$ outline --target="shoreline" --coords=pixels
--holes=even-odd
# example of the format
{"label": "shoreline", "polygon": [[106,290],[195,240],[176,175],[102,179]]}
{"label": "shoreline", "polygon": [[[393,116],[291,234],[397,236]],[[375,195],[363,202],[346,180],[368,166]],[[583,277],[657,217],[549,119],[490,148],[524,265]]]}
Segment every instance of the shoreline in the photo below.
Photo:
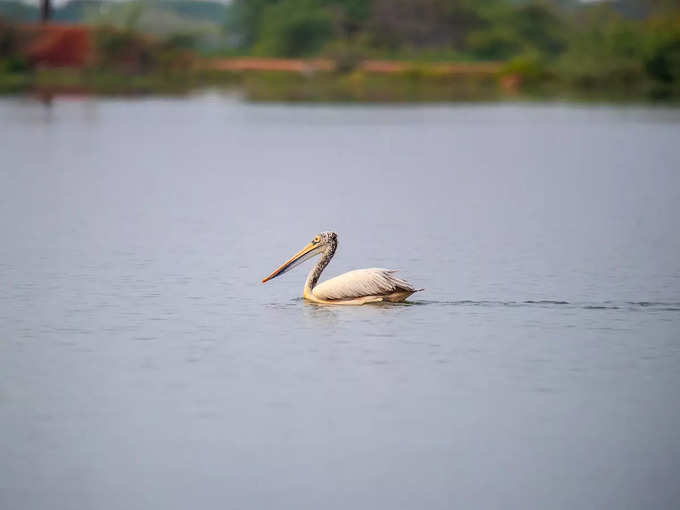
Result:
{"label": "shoreline", "polygon": [[407,62],[368,61],[352,70],[342,72],[332,69],[328,61],[310,60],[237,58],[197,61],[184,70],[156,70],[144,73],[128,73],[106,69],[40,66],[29,70],[0,73],[0,96],[19,94],[51,95],[70,94],[105,96],[183,95],[206,89],[220,89],[238,91],[248,101],[318,102],[414,103],[488,101],[567,101],[674,104],[680,99],[680,90],[656,88],[652,83],[620,83],[617,87],[593,86],[585,87],[566,83],[552,76],[533,81],[508,71],[500,64],[482,66],[466,63],[446,63],[426,64]]}

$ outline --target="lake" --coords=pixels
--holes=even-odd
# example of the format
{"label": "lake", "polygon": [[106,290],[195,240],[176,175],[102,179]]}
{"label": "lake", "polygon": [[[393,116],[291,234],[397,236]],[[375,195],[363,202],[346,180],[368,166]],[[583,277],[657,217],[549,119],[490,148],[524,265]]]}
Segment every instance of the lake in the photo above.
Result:
{"label": "lake", "polygon": [[[229,95],[204,94],[182,99],[57,99],[48,105],[29,99],[4,98],[0,104],[0,505],[8,509],[238,509],[679,508],[680,496],[680,108],[551,104],[477,104],[410,106],[249,104]],[[392,267],[420,289],[407,304],[327,307],[308,304],[300,298],[309,263],[263,285],[259,281],[324,229],[339,233],[339,249],[321,279],[360,267]]]}

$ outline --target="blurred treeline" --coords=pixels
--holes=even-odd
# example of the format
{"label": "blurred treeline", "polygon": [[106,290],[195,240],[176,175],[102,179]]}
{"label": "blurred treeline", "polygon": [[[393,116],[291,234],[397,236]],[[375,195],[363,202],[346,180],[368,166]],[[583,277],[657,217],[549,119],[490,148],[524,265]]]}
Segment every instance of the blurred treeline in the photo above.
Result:
{"label": "blurred treeline", "polygon": [[576,0],[308,0],[233,0],[228,27],[242,49],[260,55],[291,56],[329,55],[349,63],[366,57],[426,60],[489,60],[506,61],[526,80],[560,79],[585,86],[616,85],[623,81],[629,86],[648,80],[665,84],[680,81],[680,3],[676,0],[634,0],[584,3]]}
{"label": "blurred treeline", "polygon": [[[502,89],[536,95],[583,95],[635,97],[680,97],[680,2],[676,0],[615,0],[602,2],[573,0],[234,0],[229,4],[206,1],[156,0],[113,3],[90,0],[75,0],[55,11],[55,19],[83,22],[93,27],[95,51],[87,66],[101,74],[151,75],[160,73],[159,84],[171,73],[176,81],[210,57],[251,56],[293,58],[320,57],[336,63],[331,77],[317,72],[317,81],[343,94],[361,97],[366,86],[387,91],[392,85],[399,87],[398,97],[438,95],[440,89],[451,95],[451,83],[459,78],[428,65],[435,62],[498,62],[496,85]],[[16,32],[6,20],[28,19],[35,14],[24,3],[0,2],[0,83],[3,69],[32,65],[16,55]],[[412,63],[410,71],[377,78],[361,70],[360,63],[368,59],[393,60]],[[267,77],[267,81],[287,90],[309,86],[309,77]],[[486,73],[479,81],[490,90]],[[466,73],[466,88],[475,88]],[[205,78],[206,65],[199,65]]]}
{"label": "blurred treeline", "polygon": [[[94,27],[108,27],[148,34],[160,38],[180,36],[191,41],[192,46],[201,51],[222,50],[230,46],[226,29],[229,8],[228,4],[207,0],[130,0],[122,1],[100,0],[71,0],[65,3],[56,3],[52,0],[53,7],[51,21],[58,24],[79,24]],[[7,23],[22,24],[35,23],[41,17],[37,4],[27,4],[20,0],[0,0],[0,19]]]}
{"label": "blurred treeline", "polygon": [[554,57],[572,51],[581,51],[585,47],[595,50],[604,43],[613,53],[629,55],[631,45],[646,47],[654,44],[659,36],[677,37],[680,4],[675,0],[618,0],[595,2],[584,2],[577,0],[232,0],[226,27],[240,47],[257,54],[292,57],[318,54],[339,48],[365,55],[479,59],[503,60],[530,52],[535,52]]}

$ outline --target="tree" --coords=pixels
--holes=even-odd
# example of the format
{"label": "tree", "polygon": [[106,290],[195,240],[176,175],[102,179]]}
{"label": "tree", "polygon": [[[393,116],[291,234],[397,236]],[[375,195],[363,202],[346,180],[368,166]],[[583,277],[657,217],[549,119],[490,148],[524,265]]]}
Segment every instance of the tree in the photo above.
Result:
{"label": "tree", "polygon": [[42,23],[46,22],[50,20],[52,16],[52,9],[51,0],[41,0],[40,7],[40,18]]}
{"label": "tree", "polygon": [[266,7],[263,14],[262,23],[259,29],[258,38],[255,48],[256,52],[261,54],[291,57],[311,54],[319,50],[333,35],[333,26],[331,17],[328,11],[317,0],[282,0],[277,3]]}

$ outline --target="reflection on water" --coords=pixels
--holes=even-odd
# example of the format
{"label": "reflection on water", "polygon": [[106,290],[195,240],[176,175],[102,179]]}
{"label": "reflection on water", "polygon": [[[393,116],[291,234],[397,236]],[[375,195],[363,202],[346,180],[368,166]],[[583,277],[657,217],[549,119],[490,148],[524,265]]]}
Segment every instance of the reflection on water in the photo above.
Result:
{"label": "reflection on water", "polygon": [[[485,508],[505,506],[528,508],[673,508],[679,505],[680,411],[674,403],[680,380],[680,182],[679,111],[670,109],[520,105],[432,106],[419,107],[246,105],[229,98],[207,96],[188,99],[108,100],[54,99],[48,109],[33,100],[0,100],[0,233],[0,453],[0,507],[5,508],[181,508],[229,503],[237,508]],[[340,248],[323,277],[362,267],[390,267],[424,290],[407,303],[349,307],[316,306],[301,299],[305,267],[262,286],[259,278],[313,234],[328,228],[340,233]]]}
{"label": "reflection on water", "polygon": [[313,303],[306,303],[303,299],[304,304],[303,308],[305,317],[308,317],[318,322],[322,325],[329,327],[337,324],[338,320],[338,312],[336,307],[330,306],[317,305]]}

